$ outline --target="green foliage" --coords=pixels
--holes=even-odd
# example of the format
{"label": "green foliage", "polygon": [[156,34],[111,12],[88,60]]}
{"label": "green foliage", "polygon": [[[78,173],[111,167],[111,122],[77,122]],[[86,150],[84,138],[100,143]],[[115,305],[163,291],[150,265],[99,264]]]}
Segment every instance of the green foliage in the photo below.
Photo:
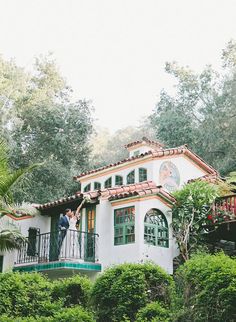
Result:
{"label": "green foliage", "polygon": [[64,322],[95,322],[92,313],[85,310],[81,307],[79,306],[75,306],[77,307],[67,308],[66,308],[55,314],[54,317],[53,322],[59,322],[57,321]]}
{"label": "green foliage", "polygon": [[170,320],[170,311],[157,302],[153,302],[148,304],[143,308],[141,308],[138,312],[136,316],[136,322],[169,322]]}
{"label": "green foliage", "polygon": [[200,180],[185,185],[182,189],[174,193],[176,200],[172,210],[172,221],[173,233],[178,245],[180,253],[184,261],[188,259],[191,251],[195,251],[201,239],[203,231],[203,225],[207,223],[207,216],[211,210],[211,206],[213,202],[217,196],[217,188],[209,183]]}
{"label": "green foliage", "polygon": [[60,301],[56,301],[52,302],[50,294],[51,290],[51,284],[46,278],[39,274],[35,273],[31,274],[25,273],[7,273],[3,274],[0,274],[0,283],[1,287],[0,298],[0,314],[5,314],[9,316],[19,317],[18,316],[24,317],[33,316],[49,316],[58,310],[61,306]]}
{"label": "green foliage", "polygon": [[171,302],[171,295],[173,284],[172,278],[160,268],[158,266],[148,263],[150,264],[124,264],[107,269],[96,281],[92,290],[92,301],[98,316],[98,321],[123,321],[128,319],[134,322],[137,311],[148,303],[154,301],[158,301],[167,305]]}
{"label": "green foliage", "polygon": [[200,322],[232,322],[236,320],[236,309],[235,305],[236,301],[236,261],[221,253],[214,255],[200,254],[196,255],[177,270],[175,277],[179,302],[179,306],[177,309],[177,316],[176,321],[183,322],[193,321]]}
{"label": "green foliage", "polygon": [[235,143],[236,124],[235,120],[236,88],[236,42],[231,40],[223,51],[222,60],[223,70],[221,75],[208,66],[200,73],[196,73],[187,67],[181,67],[175,62],[171,63],[167,63],[165,68],[167,73],[175,78],[176,82],[176,91],[174,95],[170,95],[165,91],[161,91],[160,98],[153,113],[150,118],[156,134],[156,137],[162,141],[168,146],[172,147],[187,144],[205,160],[217,168],[222,174],[226,174],[236,169],[236,150]]}
{"label": "green foliage", "polygon": [[74,275],[73,277],[61,279],[54,281],[52,291],[52,297],[53,301],[57,301],[60,300],[63,304],[63,306],[68,307],[76,305],[80,305],[84,307],[88,306],[89,297],[92,285],[91,281],[86,277],[84,277],[80,275]]}
{"label": "green foliage", "polygon": [[73,183],[72,177],[86,169],[90,152],[89,143],[89,137],[92,131],[92,110],[90,102],[85,100],[71,101],[71,91],[60,74],[54,61],[51,56],[37,58],[31,72],[27,73],[24,69],[20,69],[12,62],[4,61],[0,56],[0,107],[1,111],[0,132],[7,140],[10,151],[11,166],[16,170],[27,167],[32,163],[45,161],[44,166],[27,176],[27,182],[22,188],[14,190],[15,201],[21,202],[24,200],[41,203],[73,193],[78,190],[78,186]]}

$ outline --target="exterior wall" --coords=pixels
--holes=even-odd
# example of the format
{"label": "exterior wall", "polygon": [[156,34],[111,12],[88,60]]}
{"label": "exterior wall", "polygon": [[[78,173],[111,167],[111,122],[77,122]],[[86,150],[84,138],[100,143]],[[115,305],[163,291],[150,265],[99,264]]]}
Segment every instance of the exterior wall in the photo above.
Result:
{"label": "exterior wall", "polygon": [[113,171],[112,173],[104,174],[97,174],[96,178],[88,179],[81,183],[81,189],[82,191],[87,184],[91,183],[91,190],[94,190],[94,182],[101,182],[101,189],[104,189],[104,184],[106,180],[110,177],[112,177],[112,187],[116,186],[115,185],[115,176],[119,175],[123,177],[123,185],[127,184],[126,178],[129,173],[133,170],[135,170],[135,183],[139,183],[138,170],[140,168],[147,168],[147,180],[154,181],[157,185],[161,185],[159,173],[161,165],[165,162],[170,162],[175,165],[178,170],[180,178],[180,182],[179,187],[188,182],[188,180],[197,178],[202,176],[206,174],[206,172],[200,168],[188,159],[182,155],[180,156],[176,156],[165,158],[151,160],[147,161],[143,160],[144,162],[137,165],[133,165],[132,162],[127,164],[127,168],[123,169],[122,168],[112,169],[108,169]]}
{"label": "exterior wall", "polygon": [[115,185],[115,175],[119,175],[123,177],[123,184],[126,185],[127,183],[127,176],[131,171],[135,170],[135,182],[139,182],[139,177],[138,169],[141,168],[146,168],[147,170],[147,180],[152,180],[152,175],[151,177],[152,171],[152,161],[150,161],[140,165],[132,165],[132,164],[126,169],[122,170],[116,169],[118,170],[111,174],[106,174],[102,175],[95,179],[87,180],[86,181],[81,183],[81,191],[84,191],[84,187],[88,184],[91,183],[91,190],[94,190],[94,182],[100,182],[101,184],[101,189],[104,189],[104,184],[107,179],[111,177],[112,177],[112,187],[116,186]]}
{"label": "exterior wall", "polygon": [[[102,265],[102,269],[115,264],[119,264],[127,262],[132,263],[141,263],[147,261],[152,261],[164,268],[169,273],[173,273],[173,247],[175,247],[172,241],[172,232],[170,227],[171,219],[170,208],[157,199],[138,201],[126,203],[123,205],[112,206],[109,201],[103,199],[97,207],[96,231],[99,235],[98,256],[98,260]],[[168,222],[170,240],[168,248],[146,244],[144,242],[144,221],[145,213],[152,208],[156,208],[163,212]],[[130,244],[118,245],[114,245],[114,210],[131,206],[135,206],[135,242]]]}
{"label": "exterior wall", "polygon": [[[50,218],[45,216],[44,216],[39,215],[32,218],[16,220],[12,219],[7,216],[5,216],[0,220],[3,222],[7,224],[7,223],[14,224],[20,231],[24,236],[28,236],[28,230],[30,227],[34,227],[39,228],[41,233],[49,232],[50,230]],[[16,251],[11,251],[13,252],[6,252],[0,253],[0,255],[4,255],[3,262],[3,272],[10,270],[11,270],[14,265],[14,263],[16,259]]]}
{"label": "exterior wall", "polygon": [[161,165],[165,162],[170,162],[175,165],[179,172],[180,177],[180,181],[179,188],[183,187],[182,186],[188,182],[188,180],[197,178],[202,176],[206,174],[206,172],[201,169],[194,164],[188,159],[182,156],[178,157],[174,157],[170,158],[163,159],[165,158],[154,160],[153,163],[153,170],[152,179],[157,185],[161,185],[162,184],[160,180],[160,169]]}
{"label": "exterior wall", "polygon": [[131,157],[135,156],[136,152],[139,151],[138,155],[139,154],[145,153],[149,151],[153,151],[154,149],[151,147],[147,145],[142,145],[142,146],[130,148],[129,151],[129,157]]}

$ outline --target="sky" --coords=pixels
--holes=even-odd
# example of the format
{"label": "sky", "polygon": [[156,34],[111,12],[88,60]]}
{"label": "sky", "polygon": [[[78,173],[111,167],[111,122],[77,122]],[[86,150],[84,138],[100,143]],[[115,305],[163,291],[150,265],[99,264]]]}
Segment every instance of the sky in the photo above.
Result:
{"label": "sky", "polygon": [[174,80],[164,72],[165,61],[176,61],[180,64],[189,66],[198,72],[207,64],[212,64],[217,70],[220,66],[220,58],[222,50],[230,39],[236,39],[236,0],[74,0],[0,0],[0,52],[5,59],[14,58],[18,65],[28,68],[32,66],[35,56],[52,52],[62,74],[73,89],[75,99],[92,99],[95,110],[96,125],[106,127],[112,132],[124,127],[138,125],[139,121],[151,113],[157,103],[160,92],[162,88],[172,91]]}

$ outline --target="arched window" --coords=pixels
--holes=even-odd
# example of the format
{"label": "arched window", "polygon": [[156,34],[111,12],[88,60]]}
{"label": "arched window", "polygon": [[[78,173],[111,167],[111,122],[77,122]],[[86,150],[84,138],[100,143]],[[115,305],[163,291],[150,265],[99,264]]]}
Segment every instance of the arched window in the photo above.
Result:
{"label": "arched window", "polygon": [[94,182],[94,190],[100,190],[101,188],[101,183],[99,182]]}
{"label": "arched window", "polygon": [[169,237],[168,224],[166,218],[162,212],[160,210],[156,209],[151,209],[146,213],[144,221],[144,239],[146,243],[163,247],[169,247]]}
{"label": "arched window", "polygon": [[129,172],[127,176],[127,184],[134,184],[135,182],[135,170],[134,170],[130,172]]}
{"label": "arched window", "polygon": [[139,168],[139,182],[142,182],[147,180],[147,169],[145,168]]}
{"label": "arched window", "polygon": [[111,188],[112,186],[112,177],[111,177],[107,179],[104,184],[104,188]]}
{"label": "arched window", "polygon": [[91,184],[90,183],[88,184],[84,187],[84,192],[87,192],[91,190]]}
{"label": "arched window", "polygon": [[115,185],[119,186],[123,185],[123,177],[119,175],[116,175],[115,178]]}

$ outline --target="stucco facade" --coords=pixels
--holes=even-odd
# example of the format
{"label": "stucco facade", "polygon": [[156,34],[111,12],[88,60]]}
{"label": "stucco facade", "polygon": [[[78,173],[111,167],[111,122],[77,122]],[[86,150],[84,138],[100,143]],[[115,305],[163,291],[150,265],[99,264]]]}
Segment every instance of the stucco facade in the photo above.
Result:
{"label": "stucco facade", "polygon": [[[182,187],[189,180],[216,173],[216,171],[186,147],[171,149],[165,149],[158,143],[143,138],[143,140],[131,143],[126,146],[130,153],[129,158],[111,165],[84,173],[73,178],[81,183],[81,191],[70,197],[64,198],[38,207],[41,213],[37,218],[23,219],[16,222],[22,233],[27,236],[29,228],[34,227],[40,229],[40,234],[50,232],[57,227],[60,213],[69,206],[74,211],[85,196],[90,197],[90,202],[86,202],[81,212],[80,233],[80,247],[84,247],[93,241],[93,258],[83,255],[73,261],[82,267],[81,271],[90,276],[96,276],[97,270],[93,275],[89,269],[93,270],[95,266],[88,265],[88,258],[96,265],[101,265],[99,271],[113,265],[127,262],[140,263],[147,261],[152,261],[164,268],[170,275],[173,271],[173,259],[177,253],[177,248],[173,238],[171,225],[172,219],[171,210],[174,200],[171,192]],[[14,265],[17,259],[12,260],[13,254],[4,255],[4,270]],[[19,263],[15,265],[15,269],[23,268],[28,265],[28,270],[31,263]],[[35,257],[34,270],[37,270],[37,261],[39,257]],[[50,253],[44,260],[50,262]],[[95,189],[94,183],[99,184],[99,189]],[[86,272],[85,264],[90,267]],[[86,237],[81,238],[81,234]]]}

